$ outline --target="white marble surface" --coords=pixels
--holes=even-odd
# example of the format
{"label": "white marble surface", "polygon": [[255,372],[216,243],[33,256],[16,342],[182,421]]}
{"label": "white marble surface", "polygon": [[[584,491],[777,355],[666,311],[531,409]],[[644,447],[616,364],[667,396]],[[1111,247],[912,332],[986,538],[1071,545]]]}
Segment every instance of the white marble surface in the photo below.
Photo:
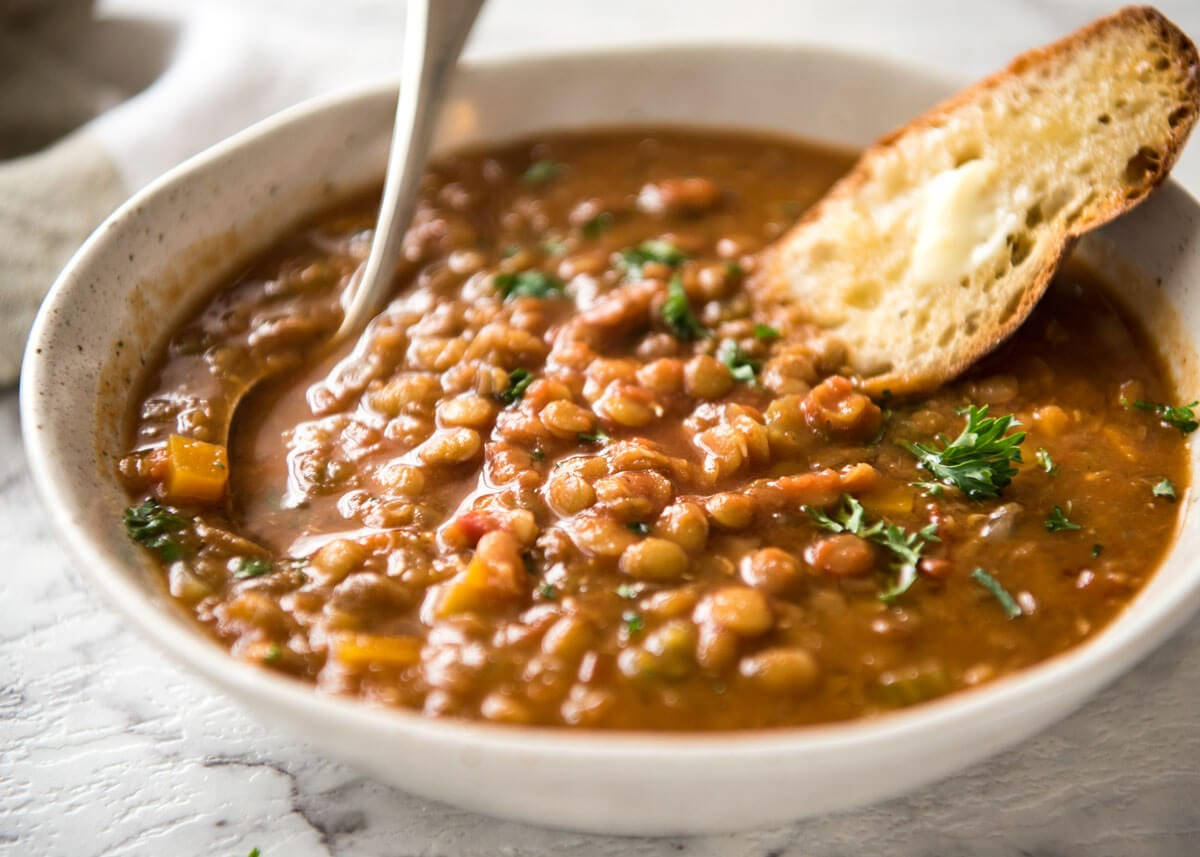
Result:
{"label": "white marble surface", "polygon": [[[28,855],[244,855],[257,846],[265,857],[338,854],[456,857],[565,854],[784,857],[887,854],[891,857],[1131,857],[1200,854],[1200,621],[1192,625],[1075,715],[1017,749],[943,783],[875,807],[753,834],[680,840],[636,840],[581,836],[496,821],[418,800],[365,778],[250,717],[152,650],[90,591],[47,527],[23,462],[15,394],[0,394],[0,678],[0,853]],[[722,2],[493,0],[469,52],[478,56],[575,45],[728,38],[821,41],[909,56],[969,75],[982,73],[1024,46],[1045,40],[1113,7],[1098,3],[836,2]],[[354,0],[346,5],[308,3],[317,18],[342,8],[395,21],[399,5],[382,0]],[[1200,36],[1200,2],[1183,0],[1162,5],[1186,29]],[[1194,190],[1200,190],[1200,147],[1193,146],[1178,174]],[[257,0],[251,5],[290,14],[297,8],[284,0]]]}

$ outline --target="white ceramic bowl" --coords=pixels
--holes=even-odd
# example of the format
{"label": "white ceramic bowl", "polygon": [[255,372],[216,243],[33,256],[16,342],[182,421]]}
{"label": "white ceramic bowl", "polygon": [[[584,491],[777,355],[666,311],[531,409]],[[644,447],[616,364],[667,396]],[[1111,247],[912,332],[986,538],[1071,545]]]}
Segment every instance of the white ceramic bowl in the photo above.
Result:
{"label": "white ceramic bowl", "polygon": [[[382,173],[395,93],[380,87],[315,101],[268,120],[191,160],[138,194],[103,224],[67,266],[41,310],[26,355],[21,389],[24,432],[33,473],[49,514],[79,562],[119,611],[179,663],[193,669],[266,719],[408,791],[485,813],[545,825],[606,833],[679,834],[755,828],[872,801],[938,778],[1014,743],[1063,715],[1159,644],[1189,616],[1200,600],[1200,523],[1189,494],[1183,530],[1165,566],[1121,617],[1086,646],[987,687],[870,721],[807,728],[694,736],[510,728],[432,719],[317,693],[308,686],[231,659],[165,598],[154,571],[121,531],[120,512],[127,503],[113,476],[122,416],[148,356],[220,278],[298,219],[342,195],[377,181]],[[909,66],[814,49],[727,46],[526,59],[463,70],[445,116],[441,146],[507,138],[547,129],[621,123],[675,123],[753,127],[860,146],[948,92],[951,83]],[[1195,351],[1200,334],[1200,207],[1177,186],[1168,185],[1136,212],[1085,244],[1119,271],[1132,308],[1163,332],[1182,391],[1197,392]]]}

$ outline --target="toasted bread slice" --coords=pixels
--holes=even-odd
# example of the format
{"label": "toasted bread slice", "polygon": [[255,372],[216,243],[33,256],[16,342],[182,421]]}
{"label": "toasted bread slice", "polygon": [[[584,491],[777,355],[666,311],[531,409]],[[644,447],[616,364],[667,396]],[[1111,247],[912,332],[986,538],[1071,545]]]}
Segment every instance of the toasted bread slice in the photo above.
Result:
{"label": "toasted bread slice", "polygon": [[976,84],[881,139],[776,246],[767,261],[761,286],[768,300],[793,302],[803,318],[831,331],[847,345],[850,365],[868,391],[902,394],[930,389],[953,377],[1012,333],[1035,305],[1076,238],[1135,206],[1165,179],[1197,117],[1200,101],[1197,48],[1156,9],[1126,8],[1048,46],[1019,56],[1007,69]]}

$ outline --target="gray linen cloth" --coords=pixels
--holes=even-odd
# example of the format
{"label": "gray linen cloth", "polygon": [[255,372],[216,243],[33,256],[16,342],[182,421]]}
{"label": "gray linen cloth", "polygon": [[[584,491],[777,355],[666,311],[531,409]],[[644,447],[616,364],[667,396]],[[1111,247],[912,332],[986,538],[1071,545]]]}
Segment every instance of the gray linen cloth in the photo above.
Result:
{"label": "gray linen cloth", "polygon": [[15,383],[27,334],[42,298],[65,263],[96,226],[134,191],[193,154],[275,112],[311,96],[396,73],[404,7],[398,0],[119,0],[0,0],[0,388]]}

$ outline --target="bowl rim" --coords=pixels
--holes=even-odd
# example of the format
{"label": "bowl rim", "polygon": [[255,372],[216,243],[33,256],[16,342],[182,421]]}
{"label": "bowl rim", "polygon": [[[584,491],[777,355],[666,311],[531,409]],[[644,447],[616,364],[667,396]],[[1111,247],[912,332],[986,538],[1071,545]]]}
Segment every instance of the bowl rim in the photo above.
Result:
{"label": "bowl rim", "polygon": [[[397,91],[395,80],[352,85],[306,100],[266,118],[191,157],[137,191],[98,226],[63,268],[39,308],[24,354],[19,385],[22,438],[35,488],[53,525],[92,582],[115,608],[179,666],[245,699],[259,698],[268,706],[305,712],[312,718],[375,734],[405,732],[417,739],[494,751],[543,754],[550,749],[568,761],[669,758],[688,762],[871,747],[1013,715],[1030,699],[1057,695],[1057,690],[1090,676],[1095,689],[1112,681],[1175,632],[1200,604],[1200,574],[1181,575],[1156,593],[1154,601],[1131,612],[1132,602],[1095,637],[1029,667],[983,685],[894,712],[848,720],[787,727],[701,731],[612,730],[554,726],[516,726],[425,715],[415,710],[388,707],[357,698],[327,693],[310,684],[240,661],[195,628],[187,629],[122,571],[121,564],[95,555],[87,530],[72,517],[69,499],[50,467],[55,451],[41,428],[46,416],[38,391],[48,377],[54,349],[43,347],[60,304],[71,300],[104,244],[125,220],[133,219],[146,200],[177,187],[253,139],[277,133],[298,120],[346,103],[385,97]],[[538,51],[463,63],[473,74],[519,66],[585,65],[634,60],[653,53],[713,61],[714,54],[736,55],[749,52],[824,57],[833,63],[850,61],[909,76],[918,75],[952,88],[960,76],[894,55],[805,43],[745,40],[653,44],[570,52]],[[1175,192],[1200,213],[1200,202],[1172,178],[1157,193]],[[1175,538],[1192,519],[1185,507]]]}

